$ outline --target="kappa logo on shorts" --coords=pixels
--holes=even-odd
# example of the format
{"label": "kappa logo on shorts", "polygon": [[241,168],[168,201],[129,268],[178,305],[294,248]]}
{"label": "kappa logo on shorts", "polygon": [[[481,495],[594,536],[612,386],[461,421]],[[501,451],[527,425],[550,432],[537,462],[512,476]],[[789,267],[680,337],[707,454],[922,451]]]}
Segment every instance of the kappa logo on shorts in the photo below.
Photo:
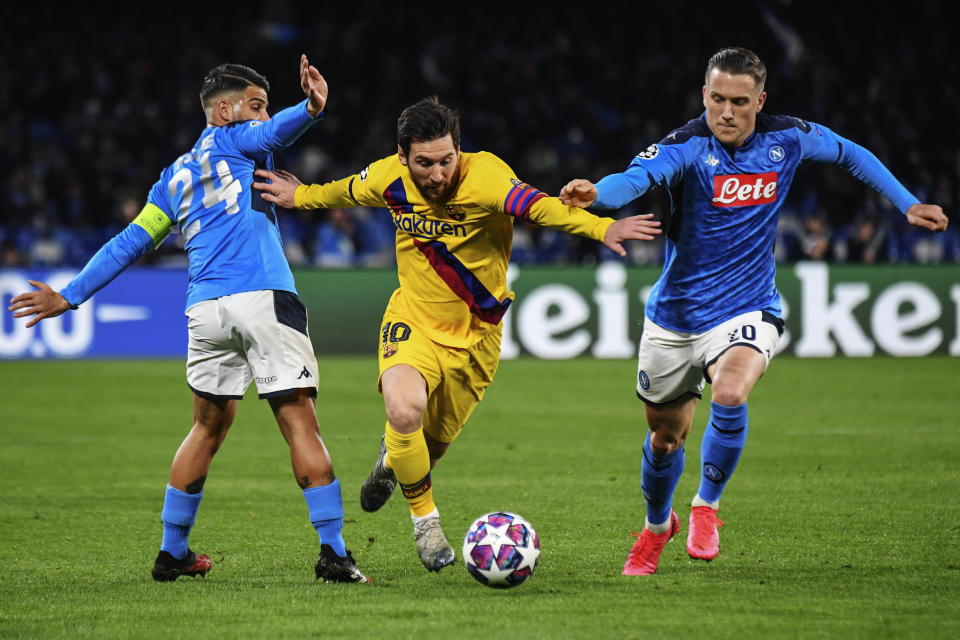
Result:
{"label": "kappa logo on shorts", "polygon": [[650,380],[647,373],[645,371],[641,370],[638,375],[639,384],[642,389],[646,391],[650,389]]}
{"label": "kappa logo on shorts", "polygon": [[297,379],[301,379],[308,378],[312,377],[306,366],[304,366],[301,372],[297,378]]}
{"label": "kappa logo on shorts", "polygon": [[256,377],[256,383],[262,385],[267,384],[278,381],[278,376],[270,376],[268,377]]}

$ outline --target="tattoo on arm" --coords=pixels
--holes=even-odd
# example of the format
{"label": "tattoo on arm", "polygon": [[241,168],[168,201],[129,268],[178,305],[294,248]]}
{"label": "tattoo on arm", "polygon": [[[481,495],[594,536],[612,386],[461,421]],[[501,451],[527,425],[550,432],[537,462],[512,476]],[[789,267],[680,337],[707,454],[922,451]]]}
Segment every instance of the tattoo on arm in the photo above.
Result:
{"label": "tattoo on arm", "polygon": [[308,476],[306,475],[298,479],[298,483],[301,488],[304,489],[308,488],[312,483]]}
{"label": "tattoo on arm", "polygon": [[204,475],[195,480],[189,484],[185,488],[185,493],[190,494],[197,494],[201,492],[203,488],[206,479],[206,475]]}

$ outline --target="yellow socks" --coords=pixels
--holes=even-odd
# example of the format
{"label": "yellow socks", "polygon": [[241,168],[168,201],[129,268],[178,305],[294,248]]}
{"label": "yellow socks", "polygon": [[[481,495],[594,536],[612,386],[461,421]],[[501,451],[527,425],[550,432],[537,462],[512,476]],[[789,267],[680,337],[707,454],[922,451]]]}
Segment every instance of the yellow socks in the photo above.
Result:
{"label": "yellow socks", "polygon": [[385,432],[388,466],[393,470],[405,498],[409,503],[412,514],[417,517],[424,516],[435,510],[436,506],[433,500],[429,452],[421,429],[409,434],[398,433],[387,423]]}

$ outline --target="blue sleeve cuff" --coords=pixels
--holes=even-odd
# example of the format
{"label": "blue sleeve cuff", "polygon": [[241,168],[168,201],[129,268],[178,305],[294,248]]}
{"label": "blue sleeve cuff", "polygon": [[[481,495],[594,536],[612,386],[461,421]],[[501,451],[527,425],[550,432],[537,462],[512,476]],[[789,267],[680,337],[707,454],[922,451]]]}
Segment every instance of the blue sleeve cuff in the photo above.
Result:
{"label": "blue sleeve cuff", "polygon": [[276,114],[270,123],[273,127],[273,134],[279,147],[289,145],[302,135],[314,122],[322,117],[323,111],[315,117],[310,115],[306,108],[307,100],[305,99],[298,104],[283,110]]}

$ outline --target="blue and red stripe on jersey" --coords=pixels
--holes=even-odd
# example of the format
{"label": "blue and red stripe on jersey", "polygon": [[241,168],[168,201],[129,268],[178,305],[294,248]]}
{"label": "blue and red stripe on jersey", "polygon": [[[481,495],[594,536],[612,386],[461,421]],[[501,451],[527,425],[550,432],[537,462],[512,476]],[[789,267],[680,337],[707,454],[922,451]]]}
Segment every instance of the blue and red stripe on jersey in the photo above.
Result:
{"label": "blue and red stripe on jersey", "polygon": [[408,200],[402,178],[397,178],[383,191],[384,200],[392,211],[401,211],[405,213],[413,213],[414,207]]}
{"label": "blue and red stripe on jersey", "polygon": [[515,186],[510,191],[506,197],[505,202],[505,209],[506,213],[525,220],[529,220],[529,211],[532,205],[542,198],[546,197],[546,194],[525,183],[515,182]]}
{"label": "blue and red stripe on jersey", "polygon": [[456,258],[443,243],[438,241],[426,242],[414,238],[413,242],[447,286],[468,305],[471,312],[479,319],[490,324],[498,324],[512,302],[510,298],[500,301],[487,289],[465,265]]}

